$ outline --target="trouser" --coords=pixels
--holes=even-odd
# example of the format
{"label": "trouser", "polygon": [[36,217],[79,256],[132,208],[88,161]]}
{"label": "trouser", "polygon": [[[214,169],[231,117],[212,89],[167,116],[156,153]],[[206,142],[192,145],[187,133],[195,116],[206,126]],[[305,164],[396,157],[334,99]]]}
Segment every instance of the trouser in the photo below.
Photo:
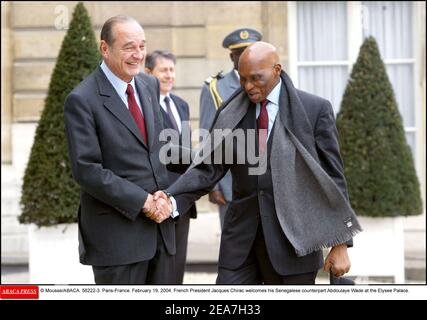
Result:
{"label": "trouser", "polygon": [[128,285],[151,284],[176,284],[175,265],[175,255],[168,254],[164,242],[160,233],[160,228],[157,228],[157,248],[154,257],[149,260],[142,261],[130,264],[113,266],[92,266],[93,271],[96,284],[124,284]]}
{"label": "trouser", "polygon": [[314,285],[317,274],[317,270],[307,273],[288,275],[281,275],[277,273],[271,263],[266,247],[261,224],[259,224],[256,236],[253,245],[249,254],[242,266],[235,270],[231,270],[219,267],[216,284],[245,284],[290,285]]}
{"label": "trouser", "polygon": [[224,223],[225,215],[227,210],[230,203],[231,202],[226,202],[226,204],[224,205],[219,205],[220,224],[221,230],[222,230]]}
{"label": "trouser", "polygon": [[186,214],[180,217],[176,225],[175,233],[176,237],[176,253],[175,257],[176,281],[177,284],[182,284],[184,275],[186,260],[187,251],[188,239],[190,220],[190,214]]}

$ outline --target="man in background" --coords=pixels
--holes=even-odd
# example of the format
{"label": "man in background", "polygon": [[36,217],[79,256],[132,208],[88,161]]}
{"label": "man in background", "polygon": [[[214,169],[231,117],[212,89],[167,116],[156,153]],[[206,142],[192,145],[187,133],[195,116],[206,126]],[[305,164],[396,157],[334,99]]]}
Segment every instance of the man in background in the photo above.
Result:
{"label": "man in background", "polygon": [[[227,100],[236,89],[240,88],[238,69],[238,63],[240,56],[247,47],[257,41],[262,39],[261,33],[251,28],[242,28],[233,31],[224,38],[223,43],[223,47],[230,50],[229,56],[233,64],[233,69],[229,72],[223,75],[222,71],[217,74],[206,79],[203,86],[200,99],[200,122],[199,126],[204,129],[209,130],[215,117],[215,114],[221,103]],[[209,201],[215,204],[219,205],[220,219],[221,230],[224,223],[224,217],[230,202],[232,201],[232,177],[230,172],[228,172],[218,183],[209,194]]]}
{"label": "man in background", "polygon": [[[183,130],[190,130],[189,125],[190,116],[188,103],[176,95],[171,93],[175,82],[175,69],[176,57],[170,52],[156,50],[146,56],[145,69],[146,73],[153,75],[160,81],[160,99],[161,113],[163,117],[165,129],[174,129],[179,136],[179,141],[182,142],[182,136]],[[196,206],[194,205],[185,213],[181,212],[180,217],[175,224],[176,250],[175,263],[177,284],[182,284],[183,281],[186,258],[190,218],[196,218],[197,214]],[[182,172],[168,171],[170,184],[176,181]]]}

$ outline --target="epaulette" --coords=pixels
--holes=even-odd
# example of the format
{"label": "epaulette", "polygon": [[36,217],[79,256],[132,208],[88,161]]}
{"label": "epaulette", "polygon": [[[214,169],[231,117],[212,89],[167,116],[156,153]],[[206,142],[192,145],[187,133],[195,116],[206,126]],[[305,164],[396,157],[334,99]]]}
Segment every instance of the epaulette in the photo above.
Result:
{"label": "epaulette", "polygon": [[222,70],[220,71],[216,74],[209,76],[206,80],[205,78],[205,83],[209,85],[213,79],[221,79],[225,76],[224,75]]}
{"label": "epaulette", "polygon": [[224,75],[222,70],[218,72],[215,76],[215,78],[219,79],[224,78]]}

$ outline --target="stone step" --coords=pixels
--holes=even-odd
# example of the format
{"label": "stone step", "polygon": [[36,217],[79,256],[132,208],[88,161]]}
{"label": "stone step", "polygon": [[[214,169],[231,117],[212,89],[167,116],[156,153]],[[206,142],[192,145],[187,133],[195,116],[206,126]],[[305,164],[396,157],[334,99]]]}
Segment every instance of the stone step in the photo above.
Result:
{"label": "stone step", "polygon": [[426,281],[426,253],[425,246],[423,250],[410,250],[405,252],[405,278],[409,280]]}
{"label": "stone step", "polygon": [[[217,268],[215,264],[202,264],[200,265],[192,264],[186,266],[184,277],[184,284],[214,284],[217,276]],[[1,281],[3,284],[10,283],[29,283],[28,265],[23,264],[9,265],[2,264],[2,272]],[[387,284],[391,283],[391,279],[369,278],[359,278],[361,279],[356,279],[357,283],[361,285],[368,284]],[[320,271],[316,279],[316,284],[328,284],[329,280],[327,274]],[[420,279],[407,279],[405,284],[425,284],[425,273],[424,276],[424,280]]]}

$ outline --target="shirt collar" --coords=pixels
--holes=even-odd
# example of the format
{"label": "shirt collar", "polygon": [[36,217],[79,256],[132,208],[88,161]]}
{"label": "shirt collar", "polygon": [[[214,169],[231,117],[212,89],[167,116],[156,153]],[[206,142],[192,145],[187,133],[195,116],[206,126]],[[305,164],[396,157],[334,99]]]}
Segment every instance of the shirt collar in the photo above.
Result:
{"label": "shirt collar", "polygon": [[[124,81],[115,75],[108,67],[105,62],[106,61],[103,61],[100,66],[107,78],[120,96],[124,96],[126,92],[128,83]],[[129,82],[132,86],[133,87],[135,92],[136,92],[135,81],[134,76],[130,82]]]}
{"label": "shirt collar", "polygon": [[275,86],[267,97],[267,100],[271,103],[275,103],[273,104],[279,105],[279,103],[281,84],[282,82],[280,78],[279,77],[279,81],[276,86]]}
{"label": "shirt collar", "polygon": [[172,100],[170,96],[170,93],[169,93],[165,95],[160,94],[160,102],[164,102],[165,97],[168,97],[170,101],[171,100]]}
{"label": "shirt collar", "polygon": [[238,80],[239,79],[240,81],[240,76],[237,70],[235,69],[233,69],[234,72]]}

